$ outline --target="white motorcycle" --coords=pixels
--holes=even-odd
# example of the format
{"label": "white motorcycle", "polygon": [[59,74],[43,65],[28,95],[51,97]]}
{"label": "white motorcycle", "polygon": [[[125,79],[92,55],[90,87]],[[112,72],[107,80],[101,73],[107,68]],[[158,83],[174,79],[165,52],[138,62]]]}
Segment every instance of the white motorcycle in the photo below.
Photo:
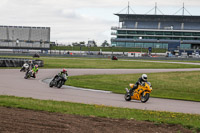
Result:
{"label": "white motorcycle", "polygon": [[24,72],[28,71],[29,65],[26,63],[25,63],[20,70],[20,72]]}

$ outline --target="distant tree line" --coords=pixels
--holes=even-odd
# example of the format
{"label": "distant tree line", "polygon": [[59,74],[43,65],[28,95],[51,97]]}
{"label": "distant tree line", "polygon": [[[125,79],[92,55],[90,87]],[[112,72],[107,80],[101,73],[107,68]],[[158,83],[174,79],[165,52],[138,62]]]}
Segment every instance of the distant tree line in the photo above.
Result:
{"label": "distant tree line", "polygon": [[[79,47],[84,47],[91,46],[89,47],[93,46],[91,47],[97,47],[97,45],[96,41],[93,40],[92,43],[92,45],[88,45],[85,41],[77,42],[71,42],[73,43],[67,46],[71,46],[76,47],[76,46]],[[110,45],[107,41],[106,39],[101,45],[100,47],[109,47]],[[51,46],[64,46],[66,45],[53,43],[52,42]]]}

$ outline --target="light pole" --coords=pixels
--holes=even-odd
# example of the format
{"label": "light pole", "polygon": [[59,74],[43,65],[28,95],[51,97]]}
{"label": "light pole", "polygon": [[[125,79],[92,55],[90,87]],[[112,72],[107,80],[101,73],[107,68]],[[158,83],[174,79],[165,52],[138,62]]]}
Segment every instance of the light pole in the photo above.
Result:
{"label": "light pole", "polygon": [[88,50],[88,54],[90,54],[89,47],[90,43],[89,45],[89,39],[91,38],[88,38],[88,43],[87,44]]}

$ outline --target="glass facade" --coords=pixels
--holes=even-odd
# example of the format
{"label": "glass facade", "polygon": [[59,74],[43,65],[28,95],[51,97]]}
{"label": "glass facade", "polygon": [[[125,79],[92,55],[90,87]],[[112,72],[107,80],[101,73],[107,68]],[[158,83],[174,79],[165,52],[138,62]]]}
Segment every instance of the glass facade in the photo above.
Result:
{"label": "glass facade", "polygon": [[[150,47],[155,48],[159,48],[168,49],[168,43],[141,43],[127,42],[112,42],[112,46],[125,47],[140,48],[148,48]],[[180,47],[182,49],[191,49],[191,44],[181,44]]]}
{"label": "glass facade", "polygon": [[144,31],[130,30],[132,31],[128,30],[129,31],[123,30],[118,30],[117,33],[117,37],[120,38],[131,38],[136,39],[140,37],[142,37],[144,39],[157,39],[174,40],[200,40],[200,32],[183,32],[179,31],[181,32],[173,31],[174,32],[170,31]]}
{"label": "glass facade", "polygon": [[168,44],[166,43],[140,43],[136,42],[138,43],[130,42],[112,42],[112,45],[116,46],[114,45],[121,47],[126,47],[141,48],[150,48],[148,47],[157,48],[162,48],[167,49],[168,48]]}
{"label": "glass facade", "polygon": [[114,29],[110,28],[116,31],[115,38],[111,40],[112,45],[115,46],[123,47],[146,48],[150,47],[155,48],[160,48],[167,49],[172,47],[176,47],[177,46],[173,45],[176,44],[181,47],[176,48],[186,49],[190,49],[196,47],[200,47],[200,16],[190,16],[168,15],[161,15],[127,14],[115,14],[120,17],[119,18],[119,25],[121,26]]}
{"label": "glass facade", "polygon": [[[125,42],[127,41],[121,42],[123,41],[118,42],[112,41],[112,45],[114,46],[125,47],[144,48],[152,47],[153,48],[162,48],[167,49],[168,47],[168,43],[159,43],[156,41],[163,40],[172,40],[176,41],[189,40],[200,40],[200,32],[189,32],[165,31],[146,31],[138,30],[140,31],[134,30],[117,30],[117,38],[122,39],[132,39],[135,41],[133,42]],[[192,44],[181,44],[180,48],[183,49],[190,49]],[[152,43],[148,42],[138,42],[134,40],[139,40],[141,41],[142,39],[145,40],[154,40],[154,42]]]}

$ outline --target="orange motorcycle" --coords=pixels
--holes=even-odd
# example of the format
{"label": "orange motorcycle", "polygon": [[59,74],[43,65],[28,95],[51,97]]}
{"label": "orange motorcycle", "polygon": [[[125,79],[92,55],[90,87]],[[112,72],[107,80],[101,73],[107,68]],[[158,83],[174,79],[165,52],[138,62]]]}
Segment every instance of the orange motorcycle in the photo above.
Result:
{"label": "orange motorcycle", "polygon": [[[124,97],[126,101],[135,100],[139,100],[144,103],[147,102],[150,96],[150,94],[152,91],[152,87],[150,82],[145,82],[145,83],[138,85],[138,88],[134,90],[133,95],[131,95],[130,97],[128,88],[125,88],[126,91],[125,96],[126,97]],[[130,87],[133,88],[134,84],[129,84]]]}

